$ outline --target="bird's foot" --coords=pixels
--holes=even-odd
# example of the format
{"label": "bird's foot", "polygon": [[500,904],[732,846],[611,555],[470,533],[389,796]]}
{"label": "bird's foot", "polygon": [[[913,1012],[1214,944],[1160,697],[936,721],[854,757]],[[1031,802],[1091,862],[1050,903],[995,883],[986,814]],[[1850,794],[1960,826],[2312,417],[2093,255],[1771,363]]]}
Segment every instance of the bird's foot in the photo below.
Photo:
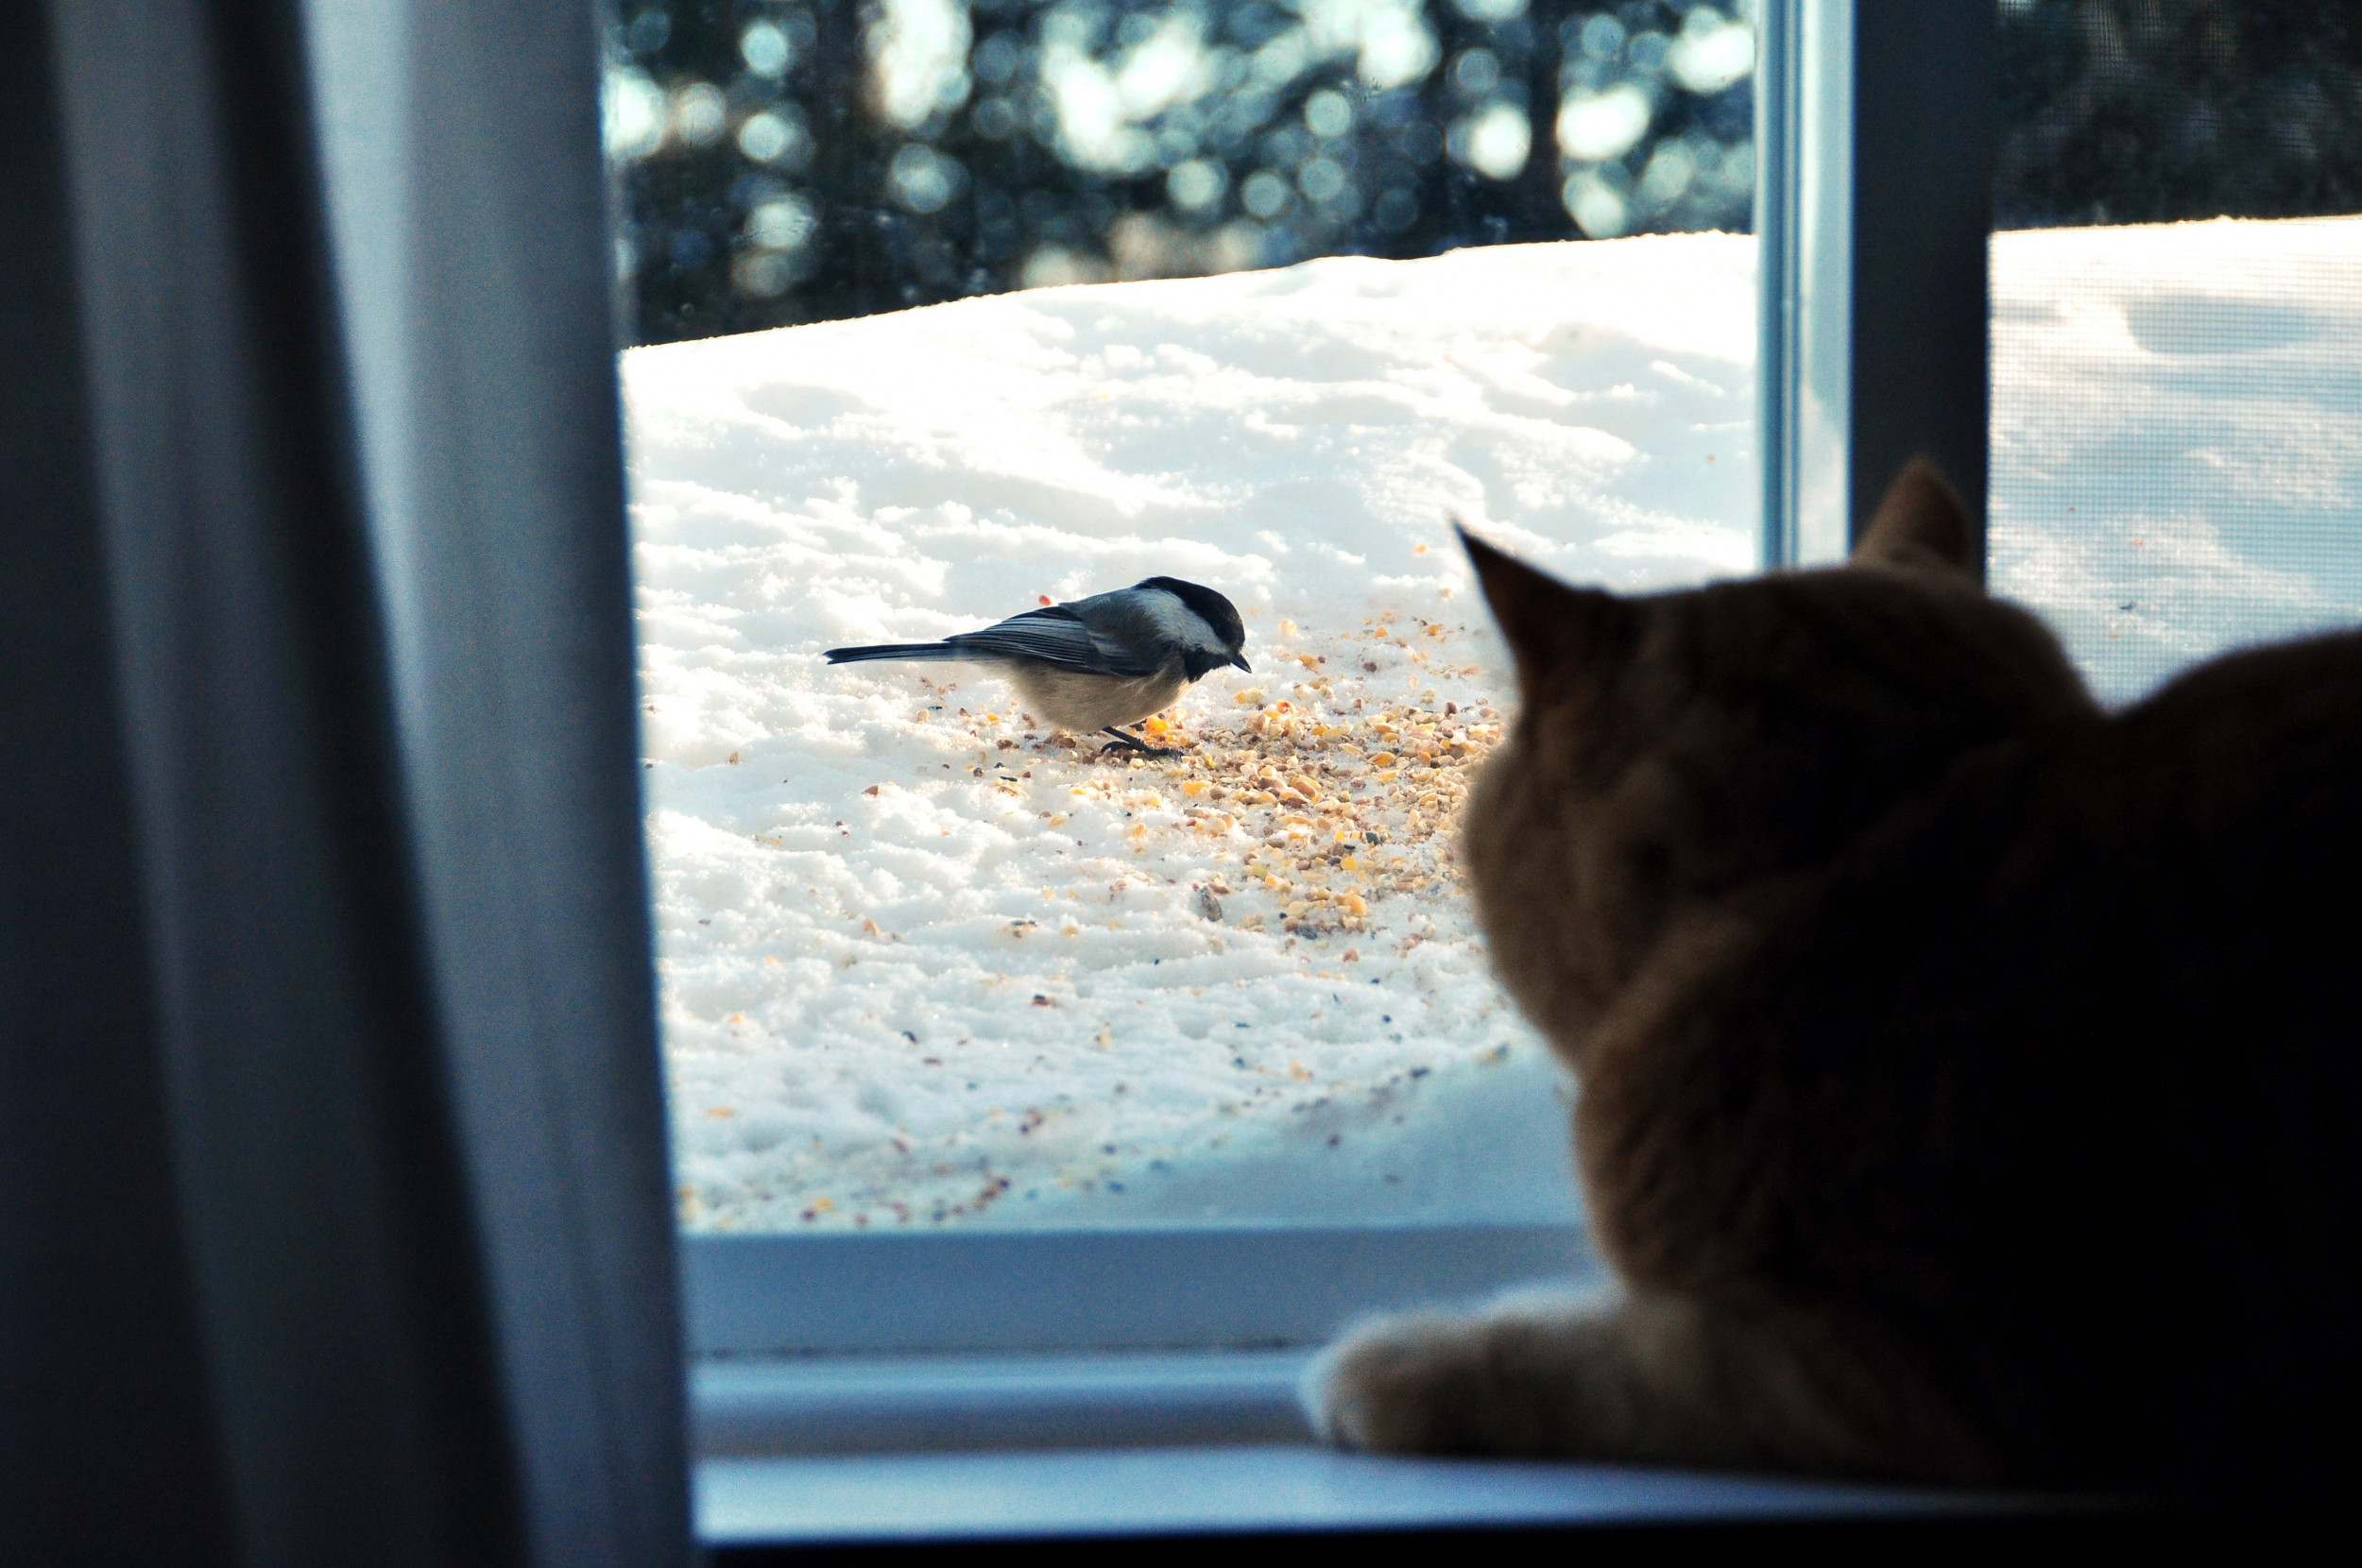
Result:
{"label": "bird's foot", "polygon": [[1100,756],[1104,757],[1109,752],[1124,749],[1154,757],[1169,757],[1182,755],[1178,749],[1154,746],[1111,726],[1102,731],[1115,738],[1102,749]]}

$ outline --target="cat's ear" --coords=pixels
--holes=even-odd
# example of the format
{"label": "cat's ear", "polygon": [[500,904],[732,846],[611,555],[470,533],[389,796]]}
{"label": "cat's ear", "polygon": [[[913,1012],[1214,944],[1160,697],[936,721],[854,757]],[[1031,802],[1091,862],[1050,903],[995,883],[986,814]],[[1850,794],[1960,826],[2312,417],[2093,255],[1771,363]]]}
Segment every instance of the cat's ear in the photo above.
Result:
{"label": "cat's ear", "polygon": [[1964,503],[1932,462],[1923,457],[1909,461],[1890,486],[1871,522],[1851,553],[1853,562],[1945,571],[1976,579],[1975,527]]}
{"label": "cat's ear", "polygon": [[1620,664],[1623,650],[1629,645],[1636,616],[1635,606],[1612,593],[1569,586],[1506,554],[1455,524],[1488,604],[1515,659],[1520,686],[1530,691],[1545,679],[1571,668],[1603,673]]}

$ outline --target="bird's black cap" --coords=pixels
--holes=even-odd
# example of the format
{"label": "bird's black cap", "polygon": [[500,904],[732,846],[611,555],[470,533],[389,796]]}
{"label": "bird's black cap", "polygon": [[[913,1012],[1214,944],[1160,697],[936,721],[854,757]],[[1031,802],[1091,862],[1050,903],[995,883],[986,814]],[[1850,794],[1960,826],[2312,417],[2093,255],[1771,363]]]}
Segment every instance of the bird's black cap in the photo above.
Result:
{"label": "bird's black cap", "polygon": [[1243,646],[1244,631],[1242,621],[1231,601],[1219,592],[1200,585],[1171,577],[1155,576],[1135,585],[1138,588],[1159,588],[1173,594],[1204,620],[1234,653]]}

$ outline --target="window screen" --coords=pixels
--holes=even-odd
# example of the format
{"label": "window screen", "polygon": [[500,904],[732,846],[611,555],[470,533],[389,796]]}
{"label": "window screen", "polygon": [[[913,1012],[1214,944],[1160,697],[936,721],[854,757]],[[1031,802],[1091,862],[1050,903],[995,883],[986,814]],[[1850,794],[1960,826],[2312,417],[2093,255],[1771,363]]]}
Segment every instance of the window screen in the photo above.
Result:
{"label": "window screen", "polygon": [[1994,394],[1990,567],[1994,588],[2042,611],[2105,701],[2133,700],[2182,668],[2220,650],[2353,622],[2362,615],[2362,11],[2338,0],[2228,4],[2196,0],[2008,0],[2001,7],[2003,115],[1993,248]]}

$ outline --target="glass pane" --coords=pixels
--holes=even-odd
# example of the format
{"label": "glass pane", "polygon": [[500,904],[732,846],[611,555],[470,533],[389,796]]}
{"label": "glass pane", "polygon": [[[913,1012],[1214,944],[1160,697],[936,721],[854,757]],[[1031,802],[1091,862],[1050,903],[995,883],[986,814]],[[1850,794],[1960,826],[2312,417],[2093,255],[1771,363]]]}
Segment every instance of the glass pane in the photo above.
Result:
{"label": "glass pane", "polygon": [[[1462,793],[1511,714],[1515,690],[1450,532],[1454,517],[1572,579],[1641,588],[1752,570],[1755,548],[1754,250],[1743,230],[1752,198],[1752,21],[1714,5],[1310,0],[1295,5],[892,4],[651,8],[627,18],[610,45],[609,133],[627,212],[617,250],[645,341],[625,355],[659,967],[684,1224],[745,1230],[1574,1218],[1562,1076],[1490,979],[1452,856]],[[1161,575],[1205,586],[1236,605],[1251,672],[1217,668],[1135,728],[1152,756],[1056,728],[990,664],[825,661],[830,648],[930,641]]]}
{"label": "glass pane", "polygon": [[2226,648],[2355,622],[2362,608],[2362,12],[2338,0],[2234,6],[2147,0],[2006,0],[2001,9],[2004,119],[1995,208],[1993,253],[1994,395],[1991,569],[1994,588],[2039,609],[2060,632],[2103,699],[2130,701],[2191,663]]}

